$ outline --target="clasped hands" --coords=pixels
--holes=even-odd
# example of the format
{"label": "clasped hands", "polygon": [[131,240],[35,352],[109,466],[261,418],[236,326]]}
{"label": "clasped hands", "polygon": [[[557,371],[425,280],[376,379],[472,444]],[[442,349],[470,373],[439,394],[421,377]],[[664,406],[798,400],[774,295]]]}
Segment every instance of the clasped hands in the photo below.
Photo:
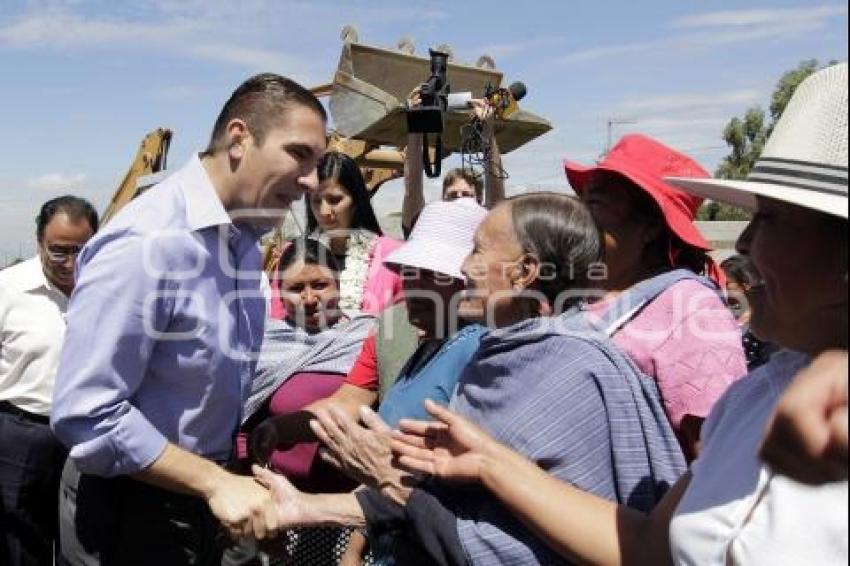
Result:
{"label": "clasped hands", "polygon": [[[319,496],[300,492],[285,477],[256,465],[251,467],[255,478],[231,476],[216,496],[209,499],[214,512],[235,539],[261,539],[274,537],[281,529],[325,523],[328,519],[327,504]],[[386,496],[403,505],[406,501],[414,480],[412,475],[394,466],[390,448],[392,431],[372,410],[365,407],[360,408],[361,425],[339,408],[333,406],[317,410],[308,426],[324,446],[319,456],[362,484],[379,489]],[[257,428],[251,438],[251,453],[254,461],[265,462],[280,444],[281,434],[271,422]]]}
{"label": "clasped hands", "polygon": [[[447,481],[480,481],[484,461],[492,457],[501,445],[480,428],[431,401],[426,401],[426,409],[436,419],[430,422],[401,420],[399,431],[393,431],[368,407],[360,407],[360,424],[339,408],[334,406],[316,411],[315,418],[308,423],[310,428],[323,445],[320,457],[365,485],[379,490],[386,497],[404,506],[413,487],[423,475],[431,475]],[[260,539],[274,537],[280,530],[304,525],[320,524],[328,517],[317,496],[300,492],[283,476],[254,464],[252,468],[254,478],[233,476],[234,488],[219,499],[211,498],[210,505],[234,537]],[[263,454],[274,445],[274,434],[260,438]],[[240,511],[228,515],[229,505]]]}

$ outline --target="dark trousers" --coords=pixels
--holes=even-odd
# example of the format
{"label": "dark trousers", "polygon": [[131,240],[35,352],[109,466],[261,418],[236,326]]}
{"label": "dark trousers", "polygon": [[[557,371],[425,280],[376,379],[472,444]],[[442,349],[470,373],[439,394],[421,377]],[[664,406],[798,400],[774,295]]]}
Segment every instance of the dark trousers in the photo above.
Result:
{"label": "dark trousers", "polygon": [[77,566],[99,565],[104,566],[218,566],[221,562],[221,552],[227,541],[206,503],[197,498],[160,489],[127,477],[103,478],[80,473],[69,459],[63,470],[60,491],[60,512],[61,564]]}
{"label": "dark trousers", "polygon": [[59,478],[66,453],[64,447],[55,439],[46,418],[28,414],[4,402],[0,402],[0,564],[12,566],[52,565],[57,528],[57,499]]}

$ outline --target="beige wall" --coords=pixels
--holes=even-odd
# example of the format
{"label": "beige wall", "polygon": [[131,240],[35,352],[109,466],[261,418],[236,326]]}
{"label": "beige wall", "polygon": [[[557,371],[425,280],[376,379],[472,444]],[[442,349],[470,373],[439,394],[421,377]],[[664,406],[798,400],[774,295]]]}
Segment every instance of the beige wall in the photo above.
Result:
{"label": "beige wall", "polygon": [[731,255],[735,255],[735,242],[748,223],[744,221],[698,221],[695,223],[703,235],[709,242],[713,246],[715,251],[711,255],[716,261],[720,262]]}

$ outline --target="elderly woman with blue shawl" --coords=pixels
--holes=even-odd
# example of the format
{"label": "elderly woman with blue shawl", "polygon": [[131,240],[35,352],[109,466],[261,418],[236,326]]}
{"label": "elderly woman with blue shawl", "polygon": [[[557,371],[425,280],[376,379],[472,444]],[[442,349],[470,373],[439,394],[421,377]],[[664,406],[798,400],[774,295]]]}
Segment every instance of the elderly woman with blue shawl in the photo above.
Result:
{"label": "elderly woman with blue shawl", "polygon": [[[535,193],[513,198],[496,207],[479,227],[473,252],[463,266],[470,289],[460,308],[468,314],[475,312],[495,330],[482,338],[480,348],[462,374],[450,406],[554,476],[610,500],[649,511],[685,469],[684,457],[662,409],[657,388],[609,341],[604,324],[593,327],[582,309],[603,252],[599,232],[583,204],[562,194]],[[282,477],[255,467],[255,475],[272,488],[279,503],[277,512],[281,526],[332,524],[366,525],[374,531],[401,526],[405,542],[396,546],[390,564],[557,564],[563,561],[497,501],[483,491],[457,488],[388,472],[376,474],[372,487],[350,495],[310,495],[299,492]],[[326,429],[329,445],[352,431],[354,424],[341,419]],[[623,304],[609,310],[613,318],[634,308],[634,304]],[[374,417],[365,413],[366,421],[379,428]],[[625,302],[646,300],[632,293]],[[661,290],[645,289],[645,296]]]}

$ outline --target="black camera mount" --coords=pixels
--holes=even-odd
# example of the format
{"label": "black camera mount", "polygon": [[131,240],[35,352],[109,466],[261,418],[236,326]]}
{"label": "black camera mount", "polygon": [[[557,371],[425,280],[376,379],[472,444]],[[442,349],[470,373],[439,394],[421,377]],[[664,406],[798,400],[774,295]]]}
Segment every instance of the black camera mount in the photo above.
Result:
{"label": "black camera mount", "polygon": [[[446,53],[429,49],[431,74],[427,81],[421,85],[419,90],[421,102],[419,106],[407,109],[407,124],[409,133],[423,133],[422,155],[424,170],[428,177],[437,177],[441,174],[443,115],[447,108],[450,86],[447,79],[448,54]],[[436,148],[434,162],[430,160],[428,134],[436,134],[435,144]]]}

